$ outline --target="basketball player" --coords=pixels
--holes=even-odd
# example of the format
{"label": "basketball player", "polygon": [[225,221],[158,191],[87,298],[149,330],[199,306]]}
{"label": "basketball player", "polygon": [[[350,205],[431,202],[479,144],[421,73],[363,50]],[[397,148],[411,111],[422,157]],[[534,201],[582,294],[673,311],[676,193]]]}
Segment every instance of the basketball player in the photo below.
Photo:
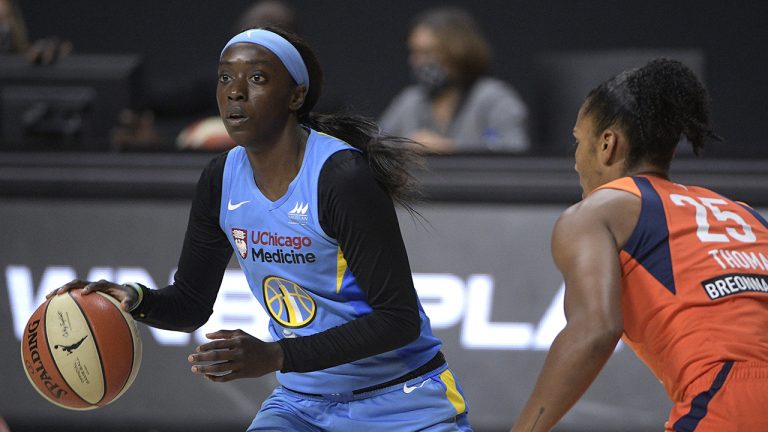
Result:
{"label": "basketball player", "polygon": [[319,430],[344,431],[471,431],[463,394],[447,365],[416,294],[392,199],[406,204],[412,178],[407,170],[414,153],[379,135],[376,124],[351,116],[309,116],[322,87],[322,72],[313,51],[297,37],[277,30],[257,29],[240,33],[227,43],[220,58],[217,98],[220,114],[230,135],[240,146],[215,158],[201,174],[174,284],[155,291],[136,284],[125,286],[103,281],[95,282],[73,281],[58,291],[83,287],[85,292],[100,290],[114,295],[141,322],[164,329],[193,331],[207,321],[233,249],[254,295],[270,316],[269,330],[275,342],[264,342],[239,330],[221,330],[207,335],[211,340],[189,356],[193,372],[215,382],[259,377],[277,370],[280,385],[264,403],[248,430],[312,431]]}
{"label": "basketball player", "polygon": [[673,183],[667,176],[676,145],[684,135],[697,155],[706,138],[717,138],[711,130],[707,91],[692,72],[679,62],[661,59],[611,78],[591,92],[580,109],[573,132],[576,140],[575,161],[585,199],[565,211],[553,228],[552,255],[566,282],[565,310],[568,323],[553,343],[533,392],[512,431],[549,431],[588,388],[622,337],[661,381],[674,405],[666,425],[666,431],[768,431],[768,411],[763,407],[768,385],[768,222],[745,204],[733,201],[707,189]]}

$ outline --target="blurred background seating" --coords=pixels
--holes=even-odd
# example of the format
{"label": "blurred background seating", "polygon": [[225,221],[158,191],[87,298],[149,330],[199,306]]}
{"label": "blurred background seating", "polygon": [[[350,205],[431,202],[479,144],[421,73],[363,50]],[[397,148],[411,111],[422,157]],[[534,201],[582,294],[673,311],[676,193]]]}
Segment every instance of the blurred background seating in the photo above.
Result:
{"label": "blurred background seating", "polygon": [[[177,151],[180,132],[217,112],[214,98],[216,63],[223,42],[249,19],[249,25],[262,23],[264,14],[247,15],[261,3],[295,14],[289,24],[314,46],[326,71],[324,110],[350,109],[378,119],[397,92],[413,83],[406,44],[413,18],[428,9],[445,5],[438,1],[413,2],[394,0],[386,5],[369,2],[352,3],[232,0],[224,6],[214,3],[189,4],[180,0],[169,0],[160,4],[146,0],[110,3],[109,8],[94,0],[84,0],[58,5],[22,0],[1,0],[0,21],[4,3],[23,11],[23,26],[17,25],[13,38],[0,27],[0,46],[12,47],[20,57],[38,41],[48,40],[53,64],[69,52],[90,56],[137,55],[142,64],[140,89],[133,91],[129,103],[134,115],[111,114],[113,125],[134,127],[138,145],[127,145],[132,133],[117,134],[116,144],[83,144],[85,149]],[[530,154],[568,156],[570,139],[559,142],[569,130],[573,102],[582,98],[591,87],[609,75],[648,56],[662,54],[680,56],[703,74],[712,95],[715,125],[727,144],[707,149],[707,154],[746,157],[768,156],[768,146],[761,145],[768,82],[763,77],[768,58],[763,41],[768,39],[764,22],[768,15],[768,5],[750,2],[734,6],[715,1],[697,2],[688,0],[653,6],[641,1],[616,3],[605,0],[532,2],[490,0],[481,7],[468,0],[452,4],[466,9],[475,19],[494,54],[489,74],[510,84],[530,109]],[[56,98],[88,99],[84,93]],[[0,141],[0,149],[19,148]],[[7,68],[8,60],[2,60],[0,69]],[[46,79],[43,73],[29,75]]]}
{"label": "blurred background seating", "polygon": [[[573,139],[572,132],[577,112],[587,94],[595,87],[595,83],[600,83],[623,71],[641,66],[654,58],[663,57],[676,59],[687,65],[706,82],[704,53],[700,50],[658,49],[630,49],[598,51],[594,50],[574,51],[544,52],[537,56],[535,64],[537,70],[536,95],[533,99],[537,108],[535,117],[539,120],[535,128],[538,132],[536,152],[541,155],[560,155],[567,154],[573,150]],[[681,146],[680,150],[690,150]]]}

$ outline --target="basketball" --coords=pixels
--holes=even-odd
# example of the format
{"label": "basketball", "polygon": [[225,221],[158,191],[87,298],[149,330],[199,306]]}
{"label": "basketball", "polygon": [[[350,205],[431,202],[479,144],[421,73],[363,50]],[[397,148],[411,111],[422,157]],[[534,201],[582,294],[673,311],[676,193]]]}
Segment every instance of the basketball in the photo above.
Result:
{"label": "basketball", "polygon": [[50,402],[60,407],[75,410],[90,410],[106,405],[120,397],[132,385],[140,366],[142,347],[137,327],[132,317],[121,309],[117,300],[101,292],[82,295],[79,288],[51,298],[38,307],[27,322],[21,346],[21,352],[24,369],[29,380],[40,395]]}

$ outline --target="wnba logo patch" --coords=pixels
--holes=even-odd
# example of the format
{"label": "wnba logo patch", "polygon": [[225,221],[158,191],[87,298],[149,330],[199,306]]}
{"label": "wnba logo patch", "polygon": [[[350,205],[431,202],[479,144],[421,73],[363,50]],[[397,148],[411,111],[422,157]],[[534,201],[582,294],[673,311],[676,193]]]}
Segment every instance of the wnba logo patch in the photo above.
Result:
{"label": "wnba logo patch", "polygon": [[286,279],[274,276],[269,276],[263,280],[263,288],[264,302],[271,317],[273,319],[284,327],[297,328],[305,326],[313,320],[316,314],[316,304],[308,292],[296,283]]}

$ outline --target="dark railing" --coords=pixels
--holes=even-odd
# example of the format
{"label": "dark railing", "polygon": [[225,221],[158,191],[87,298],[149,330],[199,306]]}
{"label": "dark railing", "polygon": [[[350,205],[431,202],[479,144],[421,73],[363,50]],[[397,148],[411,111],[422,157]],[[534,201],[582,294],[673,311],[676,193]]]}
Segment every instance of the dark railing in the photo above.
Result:
{"label": "dark railing", "polygon": [[[191,199],[200,172],[210,158],[210,154],[64,153],[9,153],[0,153],[0,197],[35,198],[126,199]],[[514,203],[566,203],[579,201],[580,190],[572,158],[546,158],[493,155],[427,157],[427,169],[419,173],[425,200],[441,202]],[[768,160],[715,160],[684,158],[673,162],[672,179],[681,183],[709,187],[727,196],[744,201],[754,206],[768,206]]]}

